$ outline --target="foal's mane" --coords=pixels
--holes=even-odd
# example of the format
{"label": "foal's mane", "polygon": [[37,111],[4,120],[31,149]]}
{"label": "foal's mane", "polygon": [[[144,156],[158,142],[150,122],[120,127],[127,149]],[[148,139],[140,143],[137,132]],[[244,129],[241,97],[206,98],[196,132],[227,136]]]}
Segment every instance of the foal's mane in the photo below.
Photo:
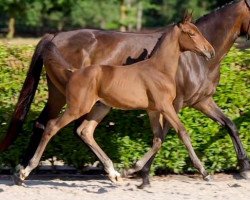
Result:
{"label": "foal's mane", "polygon": [[154,54],[158,48],[161,44],[162,42],[165,38],[168,33],[168,30],[174,27],[175,23],[168,25],[165,29],[163,35],[162,33],[161,37],[158,38],[158,40],[150,54],[149,53],[148,58],[151,58]]}

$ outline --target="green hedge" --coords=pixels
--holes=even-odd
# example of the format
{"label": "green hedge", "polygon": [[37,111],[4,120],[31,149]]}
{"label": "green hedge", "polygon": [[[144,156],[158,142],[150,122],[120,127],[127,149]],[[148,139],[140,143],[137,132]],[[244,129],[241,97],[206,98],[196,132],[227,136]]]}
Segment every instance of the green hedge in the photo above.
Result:
{"label": "green hedge", "polygon": [[[144,111],[125,111],[113,110],[105,119],[97,129],[95,134],[95,138],[115,163],[117,168],[125,168],[130,166],[148,150],[151,145],[152,135],[147,116]],[[250,51],[240,51],[233,47],[230,52],[221,65],[221,81],[216,93],[215,100],[223,110],[236,124],[240,132],[240,137],[250,157],[250,136],[248,132],[250,128],[250,71],[248,67],[250,62]],[[194,148],[206,167],[211,172],[215,172],[235,169],[237,161],[232,143],[225,129],[221,127],[214,122],[193,109],[186,108],[180,114],[180,116],[190,134]],[[20,89],[25,78],[34,46],[10,46],[0,45],[0,122],[1,126],[0,133],[0,138],[4,135],[13,110],[19,94]],[[80,140],[72,134],[72,125],[65,128],[61,133],[57,135],[49,145],[44,154],[44,158],[49,158],[53,156],[63,160],[67,163],[80,168],[85,164],[94,162],[96,158]],[[163,170],[167,172],[173,172],[178,173],[195,171],[186,150],[172,130],[167,136],[162,148],[155,160],[152,173],[156,170]],[[33,124],[43,107],[47,97],[47,92],[45,76],[43,74],[31,111],[25,124],[23,132],[9,150],[1,154],[0,159],[0,166],[16,166],[19,162],[27,145]]]}

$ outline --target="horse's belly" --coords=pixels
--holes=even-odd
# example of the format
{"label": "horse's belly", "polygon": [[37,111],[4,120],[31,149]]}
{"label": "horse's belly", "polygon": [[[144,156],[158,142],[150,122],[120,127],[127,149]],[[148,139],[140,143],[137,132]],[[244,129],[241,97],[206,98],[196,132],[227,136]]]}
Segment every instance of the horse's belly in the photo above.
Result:
{"label": "horse's belly", "polygon": [[200,89],[197,91],[191,96],[184,101],[184,104],[188,106],[190,106],[194,105],[199,102],[204,100],[210,97],[215,93],[216,87],[213,87],[215,86],[211,84],[209,87],[205,87]]}

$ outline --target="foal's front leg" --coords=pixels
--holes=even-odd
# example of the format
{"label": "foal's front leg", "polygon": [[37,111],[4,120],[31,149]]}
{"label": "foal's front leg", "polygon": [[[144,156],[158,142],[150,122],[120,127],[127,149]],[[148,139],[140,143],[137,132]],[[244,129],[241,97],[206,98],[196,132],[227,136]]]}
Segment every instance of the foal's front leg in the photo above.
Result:
{"label": "foal's front leg", "polygon": [[35,154],[33,156],[30,160],[28,164],[25,168],[21,169],[20,170],[19,174],[15,175],[14,182],[15,180],[16,184],[21,184],[34,168],[38,166],[39,162],[44,151],[47,145],[50,140],[60,129],[68,124],[72,121],[78,118],[80,116],[72,115],[67,109],[64,114],[60,117],[49,121],[47,124],[38,147],[36,150]]}
{"label": "foal's front leg", "polygon": [[175,129],[179,137],[182,141],[186,147],[188,151],[190,157],[194,166],[202,175],[204,180],[210,180],[210,176],[209,175],[203,166],[200,160],[197,156],[192,146],[190,137],[189,136],[184,126],[181,122],[173,106],[171,105],[166,105],[165,107],[164,105],[163,111],[162,113],[165,119],[170,122],[171,126]]}

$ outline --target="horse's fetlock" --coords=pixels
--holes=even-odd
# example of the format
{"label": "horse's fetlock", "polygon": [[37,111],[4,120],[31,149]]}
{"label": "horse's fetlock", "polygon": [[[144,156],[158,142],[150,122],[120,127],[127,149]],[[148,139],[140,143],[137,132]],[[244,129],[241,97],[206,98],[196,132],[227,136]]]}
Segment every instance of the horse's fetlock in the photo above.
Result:
{"label": "horse's fetlock", "polygon": [[45,125],[37,121],[35,123],[35,128],[42,129],[40,130],[45,130]]}

